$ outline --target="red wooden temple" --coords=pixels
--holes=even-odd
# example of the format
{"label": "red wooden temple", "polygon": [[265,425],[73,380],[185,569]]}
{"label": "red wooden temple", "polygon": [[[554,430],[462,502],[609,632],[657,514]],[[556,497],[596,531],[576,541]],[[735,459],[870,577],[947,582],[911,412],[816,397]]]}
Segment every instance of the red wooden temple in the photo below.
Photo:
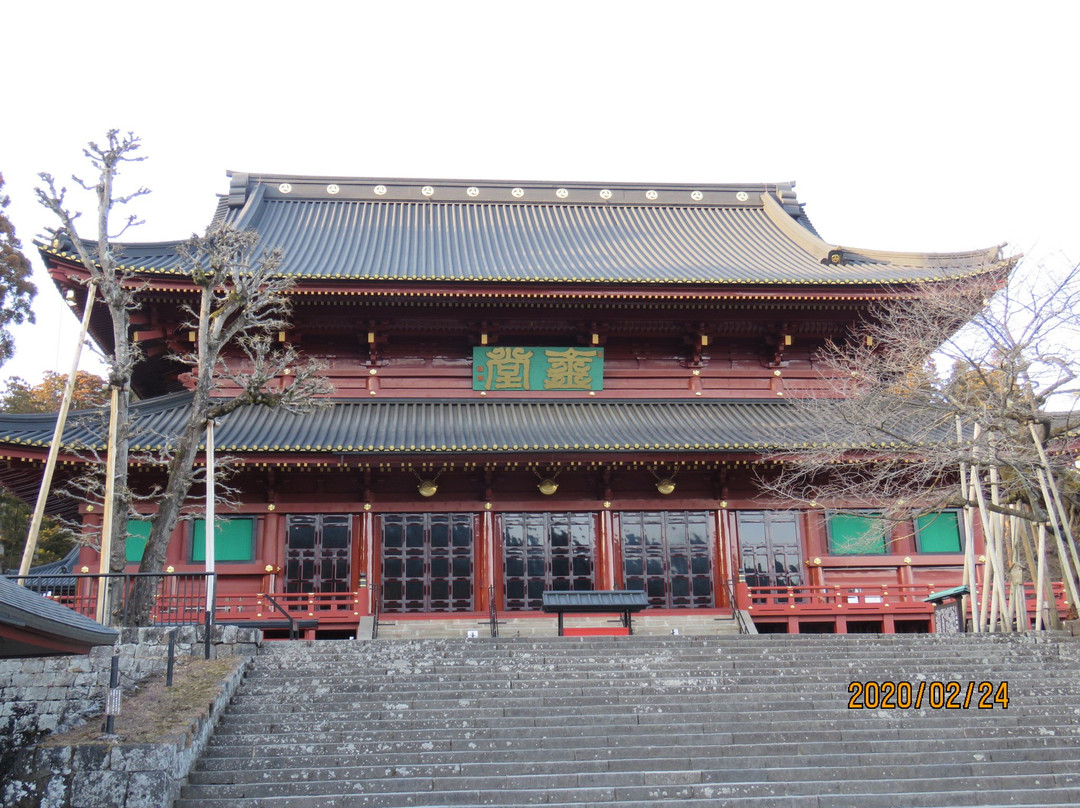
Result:
{"label": "red wooden temple", "polygon": [[[894,253],[846,248],[820,239],[789,185],[666,185],[319,178],[235,173],[214,215],[260,232],[263,245],[284,248],[286,272],[297,280],[292,328],[279,337],[327,363],[336,392],[332,407],[304,416],[247,407],[229,415],[217,427],[217,451],[238,459],[239,504],[216,529],[220,619],[259,615],[263,593],[317,619],[321,635],[350,631],[378,605],[383,615],[446,617],[498,614],[538,614],[545,589],[645,590],[652,611],[731,613],[733,595],[761,631],[929,631],[928,592],[960,584],[964,521],[949,513],[884,530],[872,542],[858,541],[876,514],[800,508],[764,497],[753,480],[770,467],[770,455],[813,434],[786,402],[822,389],[813,355],[825,340],[841,337],[876,301],[913,285],[1000,272],[1005,264],[998,248],[951,254]],[[190,345],[181,306],[195,295],[172,243],[126,244],[123,260],[146,281],[133,327],[144,356],[135,378],[144,448],[185,410],[188,376],[171,356]],[[50,417],[0,417],[0,481],[21,492],[36,486],[51,433]],[[65,244],[41,249],[56,284],[81,310],[85,272]],[[196,518],[176,528],[168,560],[176,571],[203,569],[204,524]],[[148,524],[131,521],[127,557],[138,561]],[[108,351],[111,332],[103,310],[92,319],[93,337]],[[76,422],[65,435],[65,445],[95,438]],[[135,465],[131,483],[146,486],[156,472]],[[83,524],[96,526],[101,512],[83,506]],[[62,456],[62,470],[79,466],[71,451]],[[84,550],[84,563],[97,570],[92,550]]]}

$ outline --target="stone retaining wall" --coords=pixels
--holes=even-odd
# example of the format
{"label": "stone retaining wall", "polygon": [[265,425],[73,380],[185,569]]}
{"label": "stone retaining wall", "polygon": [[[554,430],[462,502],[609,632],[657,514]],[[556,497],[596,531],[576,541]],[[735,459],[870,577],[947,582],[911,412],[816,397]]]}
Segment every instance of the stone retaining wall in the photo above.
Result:
{"label": "stone retaining wall", "polygon": [[[101,714],[108,690],[112,655],[118,656],[121,686],[131,688],[150,675],[166,669],[170,629],[163,628],[124,629],[116,645],[94,648],[90,655],[0,660],[0,804],[7,806],[84,806],[162,805],[159,788],[152,788],[159,802],[135,803],[116,798],[119,783],[125,786],[119,796],[144,792],[183,763],[184,749],[134,747],[130,753],[113,746],[108,761],[95,759],[101,753],[90,748],[32,749],[37,740],[53,732],[63,732]],[[211,636],[212,655],[254,655],[261,643],[261,633],[253,629],[239,629],[234,626],[216,626]],[[176,656],[204,654],[203,631],[196,627],[177,628]],[[162,755],[175,761],[165,768],[143,768],[164,763]],[[102,777],[87,777],[88,771],[102,772]],[[73,801],[56,801],[62,792]],[[208,736],[212,724],[199,730]],[[97,796],[79,792],[91,788]],[[72,777],[81,771],[84,777]]]}

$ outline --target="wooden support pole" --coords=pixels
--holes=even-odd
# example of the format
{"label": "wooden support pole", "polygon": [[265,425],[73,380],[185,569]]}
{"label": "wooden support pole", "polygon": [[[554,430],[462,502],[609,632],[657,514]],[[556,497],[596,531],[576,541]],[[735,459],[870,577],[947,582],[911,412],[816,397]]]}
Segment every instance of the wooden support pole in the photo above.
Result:
{"label": "wooden support pole", "polygon": [[215,527],[215,486],[214,482],[215,468],[214,419],[207,419],[206,426],[205,456],[206,460],[206,499],[204,524],[205,547],[206,595],[206,613],[209,619],[205,630],[210,631],[210,622],[214,615],[214,602],[216,562]]}
{"label": "wooden support pole", "polygon": [[1052,496],[1049,490],[1049,484],[1042,469],[1036,468],[1037,474],[1044,501],[1044,505],[1051,518],[1051,526],[1057,547],[1062,575],[1070,601],[1074,606],[1080,603],[1080,597],[1071,566],[1068,562],[1068,554],[1064,545],[1063,532],[1058,521],[1060,515],[1052,504]]}
{"label": "wooden support pole", "polygon": [[[1006,565],[1004,556],[1006,545],[1006,520],[1004,515],[996,510],[990,517],[997,531],[995,564],[998,572],[998,581],[1000,588],[998,604],[1004,631],[1012,628],[1012,605],[1011,598],[1015,596],[1015,592],[1006,597]],[[996,465],[990,465],[988,472],[990,484],[991,502],[997,508],[1001,507],[998,469]]]}
{"label": "wooden support pole", "polygon": [[[1040,458],[1051,494],[1051,501],[1046,504],[1055,508],[1070,552],[1069,556],[1072,561],[1073,569],[1078,581],[1080,581],[1080,558],[1072,532],[1068,513],[1061,499],[1050,464],[1035,427],[1034,423],[1029,423],[1029,428]],[[1061,558],[1062,565],[1066,564],[1066,558]],[[1073,601],[1073,605],[1079,605],[1077,601]]]}
{"label": "wooden support pole", "polygon": [[97,622],[104,624],[107,617],[107,601],[111,599],[112,589],[109,578],[105,577],[112,570],[110,561],[112,545],[113,525],[115,517],[114,508],[115,476],[115,449],[120,388],[114,385],[110,389],[110,415],[107,450],[106,473],[102,528],[100,543],[99,571],[102,576],[98,582],[98,597],[96,615]]}
{"label": "wooden support pole", "polygon": [[[965,540],[963,578],[962,583],[968,586],[969,592],[967,600],[971,618],[972,629],[973,633],[981,633],[981,627],[979,617],[979,593],[974,551],[974,519],[973,508],[969,505],[965,505],[963,511]],[[960,475],[961,499],[965,502],[971,502],[971,490],[969,486],[967,464],[960,462]],[[959,445],[963,439],[963,428],[961,420],[958,415],[955,420],[957,439]]]}
{"label": "wooden support pole", "polygon": [[993,632],[997,621],[998,600],[1001,581],[995,566],[997,537],[994,525],[987,510],[982,484],[978,468],[974,466],[971,471],[971,486],[979,506],[979,511],[984,537],[984,592],[980,615],[980,621],[987,630]]}
{"label": "wooden support pole", "polygon": [[[1044,610],[1046,606],[1046,601],[1044,588],[1046,581],[1045,573],[1046,569],[1046,523],[1039,523],[1039,530],[1037,561],[1038,566],[1036,580],[1036,631],[1044,627]],[[1051,591],[1050,604],[1054,603]]]}
{"label": "wooden support pole", "polygon": [[[92,282],[88,285],[87,297],[82,318],[80,331],[68,377],[66,382],[45,468],[39,490],[35,508],[28,532],[18,574],[23,577],[29,573],[37,546],[46,503],[51,486],[53,476],[70,406],[73,399],[81,353],[86,336],[96,294],[96,284]],[[18,584],[24,584],[24,580],[20,578]]]}

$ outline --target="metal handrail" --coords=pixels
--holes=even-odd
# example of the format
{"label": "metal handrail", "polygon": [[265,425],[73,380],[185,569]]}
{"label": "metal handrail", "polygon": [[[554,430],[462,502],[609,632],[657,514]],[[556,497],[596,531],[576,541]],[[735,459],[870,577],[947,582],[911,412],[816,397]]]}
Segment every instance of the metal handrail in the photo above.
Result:
{"label": "metal handrail", "polygon": [[372,613],[373,614],[371,640],[377,639],[378,634],[379,620],[381,612],[381,596],[379,584],[373,584],[372,589],[373,600]]}
{"label": "metal handrail", "polygon": [[285,616],[289,623],[289,639],[294,641],[297,637],[296,621],[291,613],[280,604],[268,593],[263,593],[263,597],[273,605],[277,611],[281,612]]}
{"label": "metal handrail", "polygon": [[489,586],[489,602],[490,624],[490,633],[492,638],[498,638],[498,626],[497,613],[495,599],[494,586]]}
{"label": "metal handrail", "polygon": [[737,604],[732,580],[729,577],[725,582],[729,599],[729,603],[732,609],[733,616],[737,623],[740,634],[749,634],[751,633],[746,622],[746,617],[741,609],[739,609]]}

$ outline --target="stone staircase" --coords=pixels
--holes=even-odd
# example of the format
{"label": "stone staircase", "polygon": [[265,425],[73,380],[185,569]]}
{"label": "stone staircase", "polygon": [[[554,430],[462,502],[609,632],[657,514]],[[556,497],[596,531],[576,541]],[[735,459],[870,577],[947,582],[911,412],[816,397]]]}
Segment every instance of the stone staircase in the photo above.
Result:
{"label": "stone staircase", "polygon": [[[175,808],[422,806],[663,806],[753,806],[757,808],[862,808],[1080,804],[1080,643],[1063,635],[1019,636],[866,635],[572,638],[273,643],[257,658]],[[849,709],[851,681],[910,682],[899,698],[922,699],[920,708]],[[960,709],[934,709],[952,681],[961,682]],[[981,682],[993,682],[986,709],[978,709]],[[879,699],[872,687],[862,696],[873,705]],[[963,707],[968,682],[975,683],[968,707]]]}

